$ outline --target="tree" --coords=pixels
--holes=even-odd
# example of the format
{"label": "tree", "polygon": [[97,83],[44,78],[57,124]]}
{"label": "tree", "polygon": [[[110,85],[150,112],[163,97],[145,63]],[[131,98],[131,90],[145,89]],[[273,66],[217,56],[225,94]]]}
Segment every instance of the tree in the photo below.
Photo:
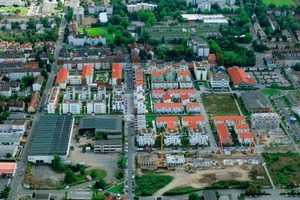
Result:
{"label": "tree", "polygon": [[11,153],[7,153],[6,156],[6,158],[11,158],[12,156],[12,154]]}
{"label": "tree", "polygon": [[64,183],[68,183],[67,184],[71,183],[76,182],[76,177],[73,171],[69,168],[68,168],[65,174],[64,181]]}
{"label": "tree", "polygon": [[10,186],[6,186],[1,192],[2,193],[0,193],[3,198],[4,196],[4,199],[8,198],[10,190],[11,190]]}
{"label": "tree", "polygon": [[55,62],[55,58],[54,55],[50,55],[48,58],[50,63],[54,63]]}
{"label": "tree", "polygon": [[92,200],[105,200],[106,196],[102,194],[98,193],[99,194],[94,194],[92,198]]}
{"label": "tree", "polygon": [[79,170],[81,175],[84,175],[85,173],[85,167],[83,166],[81,166]]}
{"label": "tree", "polygon": [[45,69],[41,71],[41,75],[46,79],[48,79],[49,76],[47,70]]}
{"label": "tree", "polygon": [[106,186],[106,183],[104,179],[99,179],[99,180],[95,182],[95,188],[104,190]]}
{"label": "tree", "polygon": [[47,17],[41,17],[40,20],[43,25],[45,28],[49,28],[50,26],[50,25],[49,21]]}
{"label": "tree", "polygon": [[197,193],[195,192],[191,192],[189,195],[189,200],[199,200],[199,197]]}
{"label": "tree", "polygon": [[296,63],[294,67],[295,72],[296,71],[300,71],[300,63]]}
{"label": "tree", "polygon": [[98,175],[98,173],[96,169],[92,169],[94,170],[91,170],[90,176],[93,178],[96,178]]}
{"label": "tree", "polygon": [[139,200],[139,198],[140,197],[136,196],[135,195],[134,200]]}
{"label": "tree", "polygon": [[252,34],[248,33],[246,33],[244,39],[246,44],[247,43],[251,43],[252,41]]}
{"label": "tree", "polygon": [[72,19],[73,15],[73,9],[70,9],[66,15],[65,13],[65,19],[69,21]]}
{"label": "tree", "polygon": [[6,101],[6,97],[4,95],[0,95],[0,101]]}
{"label": "tree", "polygon": [[19,15],[21,12],[21,10],[19,9],[17,9],[14,11],[16,15]]}
{"label": "tree", "polygon": [[52,169],[58,172],[59,172],[63,171],[63,167],[62,165],[60,156],[56,155],[55,155],[53,160],[52,161],[51,165]]}

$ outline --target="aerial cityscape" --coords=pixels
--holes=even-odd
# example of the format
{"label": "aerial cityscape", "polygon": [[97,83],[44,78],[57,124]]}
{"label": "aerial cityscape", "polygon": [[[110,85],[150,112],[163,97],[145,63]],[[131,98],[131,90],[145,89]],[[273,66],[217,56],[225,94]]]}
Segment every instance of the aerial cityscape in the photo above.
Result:
{"label": "aerial cityscape", "polygon": [[300,199],[300,0],[84,0],[0,0],[0,200],[235,200],[256,199],[271,200]]}

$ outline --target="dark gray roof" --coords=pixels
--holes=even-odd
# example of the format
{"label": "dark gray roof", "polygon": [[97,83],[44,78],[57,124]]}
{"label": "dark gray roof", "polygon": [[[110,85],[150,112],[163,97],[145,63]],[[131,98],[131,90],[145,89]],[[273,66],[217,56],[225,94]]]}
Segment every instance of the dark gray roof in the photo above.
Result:
{"label": "dark gray roof", "polygon": [[80,129],[95,129],[96,132],[104,132],[117,133],[121,133],[122,131],[122,117],[115,116],[111,117],[105,117],[101,116],[97,117],[95,116],[91,116],[93,117],[82,117],[80,121],[79,128]]}
{"label": "dark gray roof", "polygon": [[270,107],[269,102],[265,96],[264,95],[264,94],[258,91],[245,91],[247,92],[242,92],[241,95],[242,100],[247,110],[249,111],[253,109],[268,108]]}
{"label": "dark gray roof", "polygon": [[217,200],[216,192],[211,190],[204,190],[203,193],[204,199],[207,200]]}
{"label": "dark gray roof", "polygon": [[69,147],[69,141],[71,136],[73,124],[73,116],[69,115],[56,116],[54,115],[42,115],[39,120],[31,146],[29,151],[29,155],[66,155],[67,151]]}
{"label": "dark gray roof", "polygon": [[122,143],[122,141],[120,140],[95,140],[95,146],[98,145],[121,145]]}

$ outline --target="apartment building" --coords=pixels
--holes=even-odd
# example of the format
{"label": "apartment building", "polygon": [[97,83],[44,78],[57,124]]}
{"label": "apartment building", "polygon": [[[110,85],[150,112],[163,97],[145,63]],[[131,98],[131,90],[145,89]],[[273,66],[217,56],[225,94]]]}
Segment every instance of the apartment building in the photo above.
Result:
{"label": "apartment building", "polygon": [[122,112],[122,114],[125,110],[124,96],[122,95],[113,95],[112,98],[112,111],[117,112]]}
{"label": "apartment building", "polygon": [[106,112],[106,101],[104,100],[92,100],[91,99],[87,100],[86,108],[88,109],[86,110],[87,114],[105,114]]}
{"label": "apartment building", "polygon": [[91,95],[90,87],[86,85],[84,86],[82,86],[81,97],[81,101],[84,102],[85,102],[90,99]]}
{"label": "apartment building", "polygon": [[187,102],[186,107],[186,112],[189,113],[199,113],[201,112],[200,108],[200,104],[197,102]]}
{"label": "apartment building", "polygon": [[184,107],[182,103],[154,103],[154,112],[157,113],[183,113],[184,111]]}
{"label": "apartment building", "polygon": [[154,82],[164,82],[164,72],[163,70],[155,71],[155,70],[151,72],[151,81]]}
{"label": "apartment building", "polygon": [[279,128],[280,124],[280,116],[276,113],[253,113],[251,116],[251,128],[257,130],[261,130],[265,129],[272,130],[276,130]]}
{"label": "apartment building", "polygon": [[[193,87],[193,82],[191,81],[185,81],[187,82],[182,81],[180,82],[179,83],[179,88],[182,89],[192,89]],[[178,89],[176,88],[170,88],[173,89]]]}
{"label": "apartment building", "polygon": [[234,129],[235,133],[237,134],[250,132],[250,129],[248,124],[235,124]]}
{"label": "apartment building", "polygon": [[182,95],[188,94],[188,95],[190,99],[190,100],[194,100],[196,96],[196,93],[194,89],[171,89],[166,92],[171,95],[172,98],[177,99],[181,99]]}
{"label": "apartment building", "polygon": [[132,13],[133,12],[138,12],[140,10],[147,10],[145,9],[152,11],[153,11],[156,6],[157,8],[157,5],[146,3],[141,2],[143,3],[138,3],[135,5],[126,5],[127,7],[128,12]]}
{"label": "apartment building", "polygon": [[190,128],[188,129],[189,143],[192,145],[208,145],[209,143],[209,138],[207,134],[204,130],[205,129],[201,128],[197,127],[198,128]]}
{"label": "apartment building", "polygon": [[106,98],[106,87],[104,86],[98,86],[97,88],[96,99],[99,100],[105,100]]}
{"label": "apartment building", "polygon": [[76,95],[75,91],[75,87],[71,86],[67,86],[65,95],[65,99],[68,100],[75,100],[75,95]]}
{"label": "apartment building", "polygon": [[166,146],[175,145],[180,145],[181,143],[181,138],[182,134],[180,133],[178,129],[174,128],[176,129],[171,128],[173,129],[169,129],[168,128],[167,133],[164,134],[164,143]]}
{"label": "apartment building", "polygon": [[193,39],[187,42],[187,46],[191,48],[193,51],[194,55],[201,57],[208,57],[210,50],[209,44],[201,38],[199,37],[195,38],[191,38]]}
{"label": "apartment building", "polygon": [[185,71],[179,70],[177,72],[177,80],[180,82],[190,82],[191,80],[191,75],[189,70]]}
{"label": "apartment building", "polygon": [[139,131],[139,132],[137,136],[136,137],[137,142],[139,146],[147,146],[145,145],[149,146],[154,145],[155,141],[155,138],[153,137],[155,134],[152,128],[144,128],[140,130]]}
{"label": "apartment building", "polygon": [[84,66],[84,67],[82,71],[82,78],[81,76],[82,81],[82,85],[87,85],[92,84],[93,80],[93,66],[91,65],[88,65]]}
{"label": "apartment building", "polygon": [[230,127],[231,126],[235,126],[235,124],[246,124],[246,121],[245,116],[215,116],[214,119],[214,124],[216,125],[221,124],[225,124]]}
{"label": "apartment building", "polygon": [[35,91],[32,96],[29,105],[28,103],[28,107],[27,111],[30,113],[32,113],[36,112],[40,101],[40,93],[37,91]]}
{"label": "apartment building", "polygon": [[168,128],[172,128],[180,126],[180,122],[178,116],[158,116],[156,119],[156,126],[157,128],[161,128],[165,129]]}
{"label": "apartment building", "polygon": [[251,144],[249,143],[254,142],[254,137],[252,133],[251,132],[247,132],[245,133],[239,133],[238,135],[238,139],[240,144]]}
{"label": "apartment building", "polygon": [[194,123],[195,124],[199,127],[203,128],[205,125],[205,120],[204,116],[183,116],[181,122],[182,126],[188,127],[189,125]]}
{"label": "apartment building", "polygon": [[141,68],[136,68],[135,71],[135,82],[134,99],[134,107],[136,111],[137,114],[145,114],[146,112],[146,104],[145,100],[146,100],[145,96],[144,85],[144,73]]}
{"label": "apartment building", "polygon": [[117,85],[118,81],[118,80],[122,80],[122,64],[120,63],[113,63],[112,66],[112,83],[113,87],[115,85]]}
{"label": "apartment building", "polygon": [[166,154],[166,162],[168,167],[170,167],[183,166],[185,162],[185,160],[184,155],[176,155]]}
{"label": "apartment building", "polygon": [[166,91],[162,90],[153,89],[152,92],[152,99],[157,99],[155,100],[162,99],[164,97],[165,93],[165,92]]}
{"label": "apartment building", "polygon": [[56,86],[52,87],[50,95],[48,98],[47,103],[48,101],[47,106],[47,112],[50,113],[55,113],[55,111],[57,107],[58,103],[60,99],[60,88],[59,86]]}
{"label": "apartment building", "polygon": [[174,89],[178,89],[179,87],[179,85],[177,81],[173,81],[169,82],[163,81],[165,82],[151,82],[151,85],[152,89],[156,90],[160,90],[164,89],[162,90]]}
{"label": "apartment building", "polygon": [[227,74],[221,71],[217,71],[219,72],[213,72],[210,77],[210,82],[212,89],[228,89],[229,87],[229,78]]}
{"label": "apartment building", "polygon": [[62,104],[62,108],[63,114],[79,114],[81,113],[82,103],[80,100],[67,100],[65,99]]}
{"label": "apartment building", "polygon": [[224,144],[232,144],[232,139],[230,138],[230,134],[227,128],[225,123],[220,123],[222,124],[218,124],[216,125],[217,133],[221,143]]}
{"label": "apartment building", "polygon": [[58,73],[56,80],[56,84],[58,84],[60,89],[66,89],[67,81],[69,73],[69,70],[64,68],[61,68]]}

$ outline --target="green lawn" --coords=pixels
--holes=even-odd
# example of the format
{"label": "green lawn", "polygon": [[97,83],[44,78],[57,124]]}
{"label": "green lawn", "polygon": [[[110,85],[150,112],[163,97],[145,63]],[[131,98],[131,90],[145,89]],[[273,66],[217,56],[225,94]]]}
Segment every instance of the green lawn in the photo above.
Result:
{"label": "green lawn", "polygon": [[80,34],[84,34],[84,28],[83,27],[79,27],[78,30],[79,35]]}
{"label": "green lawn", "polygon": [[105,35],[107,39],[107,41],[112,41],[113,39],[113,35],[109,33],[108,32],[108,28],[106,27],[89,27],[91,28],[86,28],[87,34],[90,36]]}
{"label": "green lawn", "polygon": [[263,0],[262,2],[267,5],[271,4],[272,3],[276,5],[277,6],[287,5],[290,6],[295,6],[295,4],[293,0]]}
{"label": "green lawn", "polygon": [[123,182],[118,185],[107,190],[108,192],[116,194],[120,194],[123,195],[124,194],[123,191],[124,187],[124,183]]}
{"label": "green lawn", "polygon": [[205,94],[201,95],[203,102],[205,108],[207,112],[207,114],[218,115],[239,115],[238,108],[237,108],[235,103],[230,94]]}
{"label": "green lawn", "polygon": [[261,90],[262,93],[268,95],[277,95],[281,93],[280,90],[274,89],[265,89]]}
{"label": "green lawn", "polygon": [[138,176],[136,178],[136,195],[139,196],[152,196],[156,192],[170,183],[173,179],[173,177],[168,175],[169,176],[164,175],[146,174],[148,175]]}
{"label": "green lawn", "polygon": [[0,11],[6,12],[13,13],[18,9],[20,10],[20,14],[18,15],[24,16],[28,14],[28,7],[2,7],[1,9],[0,7]]}

